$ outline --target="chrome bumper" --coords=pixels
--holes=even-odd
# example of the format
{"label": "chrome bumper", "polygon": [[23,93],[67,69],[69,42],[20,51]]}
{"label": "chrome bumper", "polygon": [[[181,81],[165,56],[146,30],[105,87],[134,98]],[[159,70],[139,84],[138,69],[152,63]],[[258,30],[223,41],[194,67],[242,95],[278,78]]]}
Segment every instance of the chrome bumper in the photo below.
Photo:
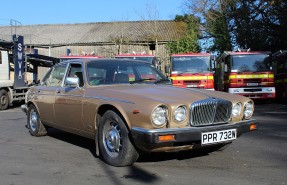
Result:
{"label": "chrome bumper", "polygon": [[27,111],[28,109],[26,104],[22,104],[24,105],[21,105],[21,109],[26,115],[27,113]]}
{"label": "chrome bumper", "polygon": [[[201,144],[201,133],[206,132],[218,131],[222,130],[231,129],[237,129],[237,137],[244,133],[259,129],[258,128],[258,122],[254,119],[250,120],[242,121],[240,122],[227,124],[210,126],[199,127],[179,128],[152,129],[146,129],[138,127],[134,127],[130,130],[135,144],[140,149],[148,151],[152,151],[159,148],[170,147],[175,147],[189,145],[194,145]],[[175,140],[171,141],[159,141],[159,136],[163,136],[166,135],[174,135]],[[250,129],[251,125],[253,129]]]}

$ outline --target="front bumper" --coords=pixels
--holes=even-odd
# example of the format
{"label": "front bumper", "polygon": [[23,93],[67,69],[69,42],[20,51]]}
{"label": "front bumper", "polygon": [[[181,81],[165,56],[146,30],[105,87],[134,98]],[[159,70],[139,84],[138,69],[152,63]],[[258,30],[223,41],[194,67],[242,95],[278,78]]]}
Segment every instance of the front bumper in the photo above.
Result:
{"label": "front bumper", "polygon": [[27,111],[28,109],[26,104],[22,104],[24,105],[21,105],[21,109],[26,115],[27,113]]}
{"label": "front bumper", "polygon": [[[184,148],[192,148],[191,146],[197,145],[201,145],[201,133],[231,129],[237,129],[237,138],[242,134],[246,132],[251,132],[249,131],[257,130],[258,126],[258,121],[254,120],[248,120],[240,122],[220,125],[208,126],[200,127],[178,128],[153,129],[146,129],[138,127],[132,127],[131,132],[135,145],[139,148],[146,151],[165,151],[172,150],[170,151],[184,150]],[[158,136],[165,136],[168,135],[174,135],[174,141],[160,141]],[[251,125],[253,129],[250,129]]]}

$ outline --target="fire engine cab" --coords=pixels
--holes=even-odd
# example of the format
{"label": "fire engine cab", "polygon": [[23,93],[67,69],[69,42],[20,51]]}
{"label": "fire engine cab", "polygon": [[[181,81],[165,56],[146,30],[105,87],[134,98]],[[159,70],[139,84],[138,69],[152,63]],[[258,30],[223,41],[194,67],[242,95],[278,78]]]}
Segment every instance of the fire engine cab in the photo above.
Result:
{"label": "fire engine cab", "polygon": [[248,50],[242,51],[243,50],[235,52],[227,51],[223,53],[217,62],[217,66],[215,75],[216,77],[215,81],[216,90],[223,91],[235,94],[242,95],[254,99],[270,99],[275,98],[275,94],[274,73],[272,69],[271,53],[266,51],[254,51],[252,52]]}
{"label": "fire engine cab", "polygon": [[173,85],[180,87],[195,88],[201,88],[210,90],[214,90],[214,75],[212,71],[212,62],[213,56],[209,53],[189,53],[185,54],[175,54],[171,55],[170,77],[172,80]]}

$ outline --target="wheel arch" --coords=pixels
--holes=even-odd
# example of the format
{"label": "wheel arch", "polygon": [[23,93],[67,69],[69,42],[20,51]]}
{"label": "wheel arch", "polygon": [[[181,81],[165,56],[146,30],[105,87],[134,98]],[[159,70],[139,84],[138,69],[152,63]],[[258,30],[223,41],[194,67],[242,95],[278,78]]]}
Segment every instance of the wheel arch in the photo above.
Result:
{"label": "wheel arch", "polygon": [[100,106],[99,106],[97,110],[95,121],[96,125],[95,123],[95,128],[96,130],[99,126],[99,118],[103,116],[105,112],[107,112],[109,110],[113,111],[119,115],[126,125],[129,131],[130,131],[130,127],[129,120],[126,113],[125,113],[123,109],[110,104],[104,104]]}
{"label": "wheel arch", "polygon": [[96,155],[99,156],[100,156],[99,143],[99,126],[101,119],[106,112],[110,110],[113,111],[118,114],[123,121],[126,126],[128,130],[128,132],[130,132],[130,128],[127,121],[127,115],[122,113],[116,106],[109,104],[103,104],[99,106],[95,115],[95,123],[94,127],[95,131],[95,136],[94,134],[96,149]]}
{"label": "wheel arch", "polygon": [[27,109],[32,105],[35,107],[38,112],[40,118],[40,111],[37,105],[35,105],[37,104],[31,101],[30,101],[26,103],[27,107]]}

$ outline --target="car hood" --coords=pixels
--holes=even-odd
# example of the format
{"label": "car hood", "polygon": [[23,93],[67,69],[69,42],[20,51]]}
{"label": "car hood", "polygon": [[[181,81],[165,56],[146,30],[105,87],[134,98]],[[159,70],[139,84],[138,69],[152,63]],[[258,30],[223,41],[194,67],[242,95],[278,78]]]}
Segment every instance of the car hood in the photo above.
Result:
{"label": "car hood", "polygon": [[88,88],[86,92],[86,96],[95,96],[99,98],[103,98],[116,99],[120,101],[136,102],[140,100],[144,102],[148,100],[158,101],[164,103],[180,103],[184,104],[188,102],[190,103],[196,101],[209,98],[211,97],[215,98],[219,98],[226,99],[232,101],[243,101],[247,99],[247,98],[236,95],[232,95],[232,94],[214,91],[195,89],[175,87],[176,86],[162,85],[138,84],[134,84],[128,85],[122,84],[124,85],[116,85],[96,87]]}

